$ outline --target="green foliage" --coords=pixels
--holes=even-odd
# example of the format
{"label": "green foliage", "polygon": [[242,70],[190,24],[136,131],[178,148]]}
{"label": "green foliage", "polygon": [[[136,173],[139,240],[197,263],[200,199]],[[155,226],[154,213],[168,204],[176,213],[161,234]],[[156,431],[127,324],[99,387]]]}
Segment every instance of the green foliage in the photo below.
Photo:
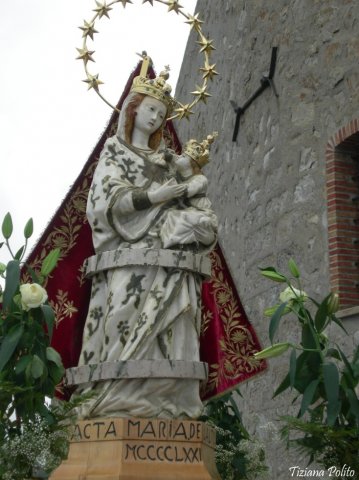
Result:
{"label": "green foliage", "polygon": [[205,415],[200,420],[205,421],[216,430],[216,460],[217,468],[222,480],[236,480],[261,478],[261,475],[267,472],[267,468],[264,462],[265,458],[264,450],[257,440],[251,439],[248,432],[243,425],[240,413],[232,393],[230,393],[209,401],[206,405]]}
{"label": "green foliage", "polygon": [[[4,284],[3,294],[0,302],[0,478],[6,478],[7,468],[13,468],[15,464],[7,449],[9,445],[22,451],[32,430],[37,431],[51,444],[54,434],[59,428],[59,416],[48,404],[48,399],[54,397],[56,389],[64,374],[64,368],[60,356],[50,345],[51,337],[55,322],[54,311],[47,302],[47,293],[40,284],[21,284],[21,269],[27,269],[27,264],[22,262],[26,250],[27,242],[33,232],[33,223],[32,218],[27,222],[24,231],[25,242],[16,254],[13,254],[9,241],[13,231],[13,222],[9,212],[2,221],[2,233],[5,240],[1,245],[6,245],[12,257],[7,265],[0,264],[0,275]],[[47,277],[55,267],[61,252],[57,249],[50,252],[43,263],[38,281],[45,282]],[[18,466],[22,473],[19,477],[13,476],[8,478],[22,478],[31,477],[31,471],[34,465],[19,457]],[[10,457],[12,465],[8,464]]]}
{"label": "green foliage", "polygon": [[60,256],[60,250],[61,249],[57,248],[51,251],[50,251],[43,261],[41,269],[41,275],[46,278],[53,270],[55,268]]}
{"label": "green foliage", "polygon": [[[58,467],[64,458],[67,458],[69,447],[70,428],[76,420],[76,408],[90,397],[90,394],[86,396],[79,396],[74,400],[67,402],[58,402],[54,401],[48,408],[54,421],[50,422],[38,413],[35,414],[31,420],[23,423],[20,430],[13,430],[6,438],[6,442],[0,443],[0,478],[3,480],[23,480],[32,476],[32,475],[37,477],[36,472],[41,472],[41,478],[51,473],[54,469]],[[12,386],[11,386],[9,392],[15,393]]]}
{"label": "green foliage", "polygon": [[[288,344],[291,348],[289,371],[276,390],[274,396],[278,395],[289,389],[297,391],[297,398],[301,396],[301,403],[297,417],[283,417],[286,424],[282,432],[290,445],[294,445],[309,454],[311,460],[315,460],[327,467],[334,465],[341,467],[348,465],[359,473],[358,457],[359,437],[359,401],[357,392],[359,380],[359,349],[357,348],[350,362],[338,345],[331,341],[324,332],[333,322],[345,331],[344,327],[335,314],[339,307],[338,294],[330,293],[319,303],[305,294],[301,289],[299,269],[291,259],[288,266],[293,280],[271,267],[261,270],[262,275],[275,281],[283,277],[288,286],[280,295],[280,299],[287,302],[265,310],[272,314],[269,326],[269,334],[272,345],[254,355],[259,358],[264,355],[268,358],[282,353],[284,342],[273,344],[274,338],[278,331],[281,317],[289,313],[294,314],[301,329],[301,340],[299,344]],[[296,432],[296,437],[293,441],[290,437],[290,432]],[[302,418],[307,413],[308,421]],[[298,438],[298,431],[303,435]],[[297,357],[296,351],[301,352]],[[293,285],[295,281],[298,289]]]}
{"label": "green foliage", "polygon": [[[293,448],[302,454],[309,454],[310,460],[322,465],[327,469],[333,466],[340,466],[339,470],[345,465],[356,473],[349,478],[358,479],[359,465],[359,443],[358,432],[357,428],[328,426],[327,424],[319,423],[314,415],[309,422],[307,421],[289,416],[281,418],[286,423],[281,432],[282,438],[286,441],[288,446]],[[295,439],[291,438],[295,435]]]}

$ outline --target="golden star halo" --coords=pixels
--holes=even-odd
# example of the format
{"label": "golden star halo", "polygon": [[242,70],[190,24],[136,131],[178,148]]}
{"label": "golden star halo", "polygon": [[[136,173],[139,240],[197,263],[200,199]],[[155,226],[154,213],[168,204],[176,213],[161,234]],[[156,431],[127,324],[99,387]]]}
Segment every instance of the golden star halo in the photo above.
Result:
{"label": "golden star halo", "polygon": [[81,59],[83,60],[86,65],[88,61],[90,61],[94,62],[94,59],[92,58],[92,54],[94,54],[94,51],[89,51],[86,47],[84,48],[77,48],[78,51],[80,55],[77,57],[75,58],[77,59]]}
{"label": "golden star halo", "polygon": [[110,11],[113,9],[107,5],[106,4],[106,0],[102,5],[100,2],[96,1],[97,7],[93,11],[97,12],[99,16],[100,20],[103,16],[105,16],[110,19],[109,15],[109,11]]}
{"label": "golden star halo", "polygon": [[184,7],[179,4],[178,0],[169,0],[168,3],[168,11],[174,11],[178,14],[181,8],[183,8]]}
{"label": "golden star halo", "polygon": [[199,15],[198,13],[193,16],[192,15],[188,15],[188,19],[185,23],[189,24],[191,26],[191,30],[193,28],[197,31],[201,30],[200,29],[200,25],[204,23],[203,21],[199,19]]}
{"label": "golden star halo", "polygon": [[200,68],[200,71],[204,72],[203,73],[203,78],[206,79],[213,80],[213,77],[219,74],[218,73],[215,69],[216,65],[217,64],[209,64],[208,61],[206,61],[204,67]]}
{"label": "golden star halo", "polygon": [[[192,108],[199,102],[206,103],[208,98],[212,96],[207,91],[207,87],[208,80],[212,80],[214,76],[219,74],[215,69],[215,64],[210,64],[210,55],[215,48],[213,44],[213,40],[206,38],[202,31],[202,24],[204,23],[199,17],[199,12],[193,15],[185,13],[178,0],[142,0],[142,4],[148,3],[154,7],[154,2],[163,4],[167,6],[168,12],[174,12],[178,15],[185,17],[185,22],[197,33],[198,37],[197,44],[200,45],[199,51],[204,57],[204,65],[200,69],[203,74],[203,84],[196,87],[192,94],[196,98],[190,103],[183,104],[177,101],[178,108],[175,109],[175,113],[170,119],[189,119],[193,112]],[[119,110],[105,99],[100,92],[99,86],[104,83],[99,78],[99,74],[91,74],[88,70],[88,62],[94,62],[92,56],[95,50],[90,50],[87,46],[87,42],[88,38],[94,41],[94,34],[99,33],[95,28],[96,21],[105,16],[109,18],[114,5],[120,3],[125,8],[127,4],[133,4],[133,0],[95,0],[96,6],[93,10],[95,13],[94,17],[89,21],[84,21],[84,25],[79,27],[83,32],[83,43],[82,48],[77,48],[79,55],[77,59],[82,60],[87,78],[83,81],[88,84],[88,90],[93,89],[99,95],[101,99],[113,109]]]}
{"label": "golden star halo", "polygon": [[207,103],[207,98],[211,97],[211,95],[206,91],[207,89],[207,84],[203,84],[202,86],[196,86],[196,90],[190,93],[198,97],[198,101],[202,101],[203,103]]}
{"label": "golden star halo", "polygon": [[82,81],[88,84],[88,90],[92,89],[93,88],[94,90],[98,90],[99,86],[99,85],[105,83],[100,80],[99,79],[99,74],[93,75],[89,75],[88,73],[88,78]]}
{"label": "golden star halo", "polygon": [[181,121],[182,118],[186,118],[188,121],[191,114],[192,115],[194,113],[191,109],[193,105],[194,104],[185,104],[175,109],[175,112],[177,112],[178,117]]}

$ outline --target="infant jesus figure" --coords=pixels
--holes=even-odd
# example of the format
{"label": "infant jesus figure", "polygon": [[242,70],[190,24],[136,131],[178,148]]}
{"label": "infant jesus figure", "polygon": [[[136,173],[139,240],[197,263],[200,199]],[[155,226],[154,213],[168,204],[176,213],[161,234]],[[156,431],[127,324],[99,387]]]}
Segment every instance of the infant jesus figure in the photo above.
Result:
{"label": "infant jesus figure", "polygon": [[164,248],[169,248],[174,246],[179,247],[190,244],[196,244],[200,252],[207,249],[211,250],[216,241],[218,224],[217,218],[212,209],[210,200],[206,196],[208,184],[208,180],[203,174],[201,168],[208,162],[209,156],[209,146],[214,140],[216,133],[214,133],[201,143],[199,143],[195,140],[191,140],[186,144],[182,155],[168,154],[167,159],[177,174],[181,183],[186,185],[185,194],[178,207],[168,211],[167,217],[161,229],[161,237]]}

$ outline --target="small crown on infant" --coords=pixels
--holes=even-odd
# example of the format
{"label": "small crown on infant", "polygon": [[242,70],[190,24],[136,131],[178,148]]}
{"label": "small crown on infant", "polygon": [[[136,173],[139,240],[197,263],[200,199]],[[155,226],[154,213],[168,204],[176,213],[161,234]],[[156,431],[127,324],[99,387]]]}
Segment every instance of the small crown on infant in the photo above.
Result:
{"label": "small crown on infant", "polygon": [[209,154],[210,146],[218,135],[218,132],[214,132],[207,136],[201,143],[194,139],[190,139],[186,144],[182,153],[186,154],[201,168],[209,162]]}

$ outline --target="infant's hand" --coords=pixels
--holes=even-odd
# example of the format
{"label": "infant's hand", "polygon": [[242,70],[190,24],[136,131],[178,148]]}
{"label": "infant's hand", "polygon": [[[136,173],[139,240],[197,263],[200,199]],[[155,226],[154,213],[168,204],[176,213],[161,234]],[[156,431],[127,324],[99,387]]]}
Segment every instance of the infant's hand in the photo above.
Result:
{"label": "infant's hand", "polygon": [[202,216],[204,217],[201,217],[199,221],[199,225],[206,228],[210,228],[211,227],[211,223],[210,219],[206,216]]}

